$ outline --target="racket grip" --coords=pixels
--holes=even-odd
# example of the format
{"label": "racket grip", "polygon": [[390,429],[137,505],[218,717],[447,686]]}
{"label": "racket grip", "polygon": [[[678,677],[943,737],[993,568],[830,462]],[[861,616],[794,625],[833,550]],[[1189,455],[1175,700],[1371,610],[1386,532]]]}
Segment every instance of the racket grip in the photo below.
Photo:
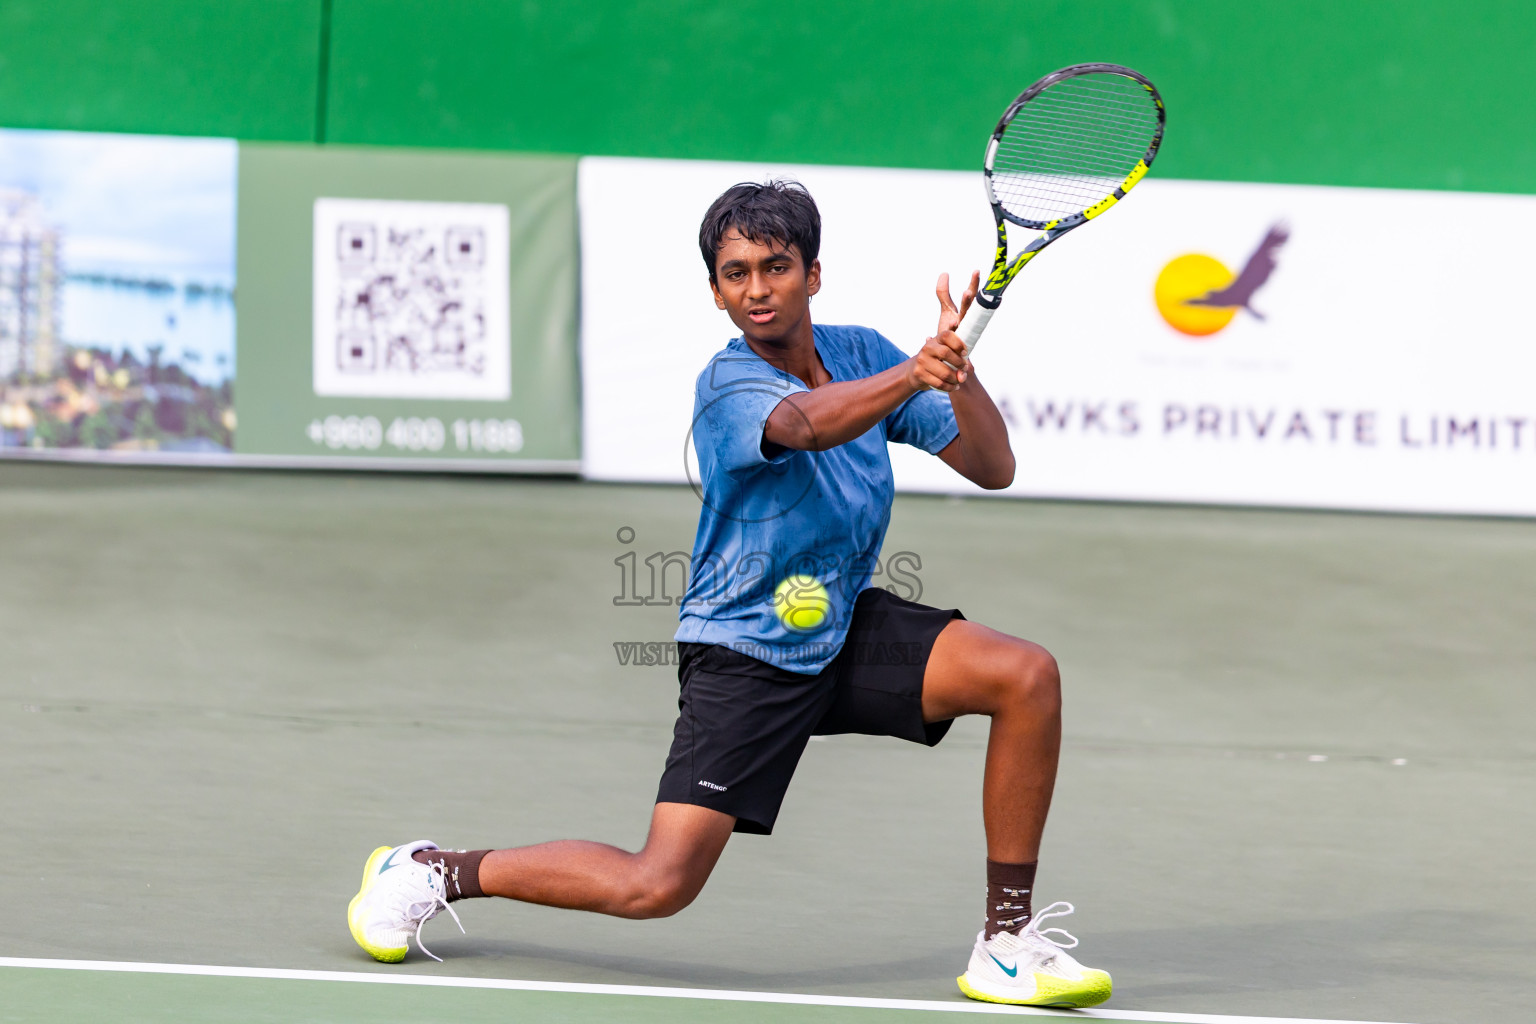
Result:
{"label": "racket grip", "polygon": [[967,355],[973,352],[988,323],[995,312],[995,307],[989,308],[978,302],[973,302],[956,330],[957,334],[967,347]]}

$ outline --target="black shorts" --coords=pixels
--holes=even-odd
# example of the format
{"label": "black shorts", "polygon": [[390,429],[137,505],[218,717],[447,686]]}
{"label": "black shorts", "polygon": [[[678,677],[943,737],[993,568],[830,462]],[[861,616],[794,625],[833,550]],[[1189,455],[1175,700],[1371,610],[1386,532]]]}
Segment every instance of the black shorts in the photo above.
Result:
{"label": "black shorts", "polygon": [[952,721],[924,723],[921,708],[923,673],[937,635],[952,620],[965,617],[957,610],[940,610],[901,599],[880,588],[870,588],[858,595],[846,642],[832,662],[818,674],[793,673],[722,645],[683,643],[679,645],[680,713],[656,801],[699,805],[736,816],[736,831],[769,835],[797,764],[811,736],[850,733],[898,737],[931,746],[942,740]]}

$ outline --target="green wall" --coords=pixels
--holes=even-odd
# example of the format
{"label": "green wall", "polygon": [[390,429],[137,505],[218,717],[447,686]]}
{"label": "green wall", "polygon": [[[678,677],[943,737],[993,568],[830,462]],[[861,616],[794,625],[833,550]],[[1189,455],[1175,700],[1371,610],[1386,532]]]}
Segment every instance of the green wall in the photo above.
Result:
{"label": "green wall", "polygon": [[1017,89],[1054,66],[1090,58],[1133,64],[1159,82],[1170,107],[1169,137],[1158,170],[1169,177],[1536,192],[1536,105],[1508,83],[1536,60],[1536,18],[1522,1],[1370,0],[1137,0],[1110,6],[1048,0],[1011,3],[797,0],[757,6],[695,0],[590,0],[582,5],[491,0],[95,0],[8,0],[0,10],[0,124],[187,133],[372,144],[959,168],[976,166],[985,131]]}
{"label": "green wall", "polygon": [[321,0],[0,0],[0,126],[297,140],[312,140],[316,124]]}

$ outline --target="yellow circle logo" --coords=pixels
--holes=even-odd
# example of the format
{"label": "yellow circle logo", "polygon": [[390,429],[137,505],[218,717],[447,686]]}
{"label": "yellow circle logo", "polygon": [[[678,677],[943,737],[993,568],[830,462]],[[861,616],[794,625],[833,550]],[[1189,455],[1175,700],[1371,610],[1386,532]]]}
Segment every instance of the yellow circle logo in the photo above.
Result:
{"label": "yellow circle logo", "polygon": [[1186,254],[1173,259],[1160,272],[1154,285],[1154,298],[1158,311],[1169,325],[1188,336],[1201,337],[1211,335],[1226,327],[1236,314],[1238,306],[1191,305],[1190,300],[1201,298],[1220,291],[1233,283],[1234,275],[1224,264],[1210,256],[1202,254]]}
{"label": "yellow circle logo", "polygon": [[1254,295],[1269,279],[1278,266],[1278,254],[1289,238],[1290,228],[1283,221],[1273,225],[1236,274],[1215,258],[1204,254],[1184,254],[1170,261],[1159,274],[1154,285],[1154,299],[1159,312],[1168,324],[1185,335],[1198,338],[1214,334],[1228,325],[1239,309],[1245,310],[1258,321],[1265,321],[1265,316],[1251,305]]}

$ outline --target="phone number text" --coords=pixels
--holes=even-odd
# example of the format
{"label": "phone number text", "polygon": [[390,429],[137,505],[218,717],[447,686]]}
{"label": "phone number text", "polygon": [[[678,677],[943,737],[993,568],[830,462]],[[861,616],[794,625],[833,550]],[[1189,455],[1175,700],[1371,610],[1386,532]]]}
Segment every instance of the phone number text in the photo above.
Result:
{"label": "phone number text", "polygon": [[435,417],[397,417],[386,424],[376,416],[331,416],[311,421],[305,433],[313,444],[337,451],[374,451],[387,446],[400,451],[421,452],[437,452],[449,447],[460,452],[516,453],[522,449],[524,441],[521,424],[515,419],[458,419],[447,425]]}

